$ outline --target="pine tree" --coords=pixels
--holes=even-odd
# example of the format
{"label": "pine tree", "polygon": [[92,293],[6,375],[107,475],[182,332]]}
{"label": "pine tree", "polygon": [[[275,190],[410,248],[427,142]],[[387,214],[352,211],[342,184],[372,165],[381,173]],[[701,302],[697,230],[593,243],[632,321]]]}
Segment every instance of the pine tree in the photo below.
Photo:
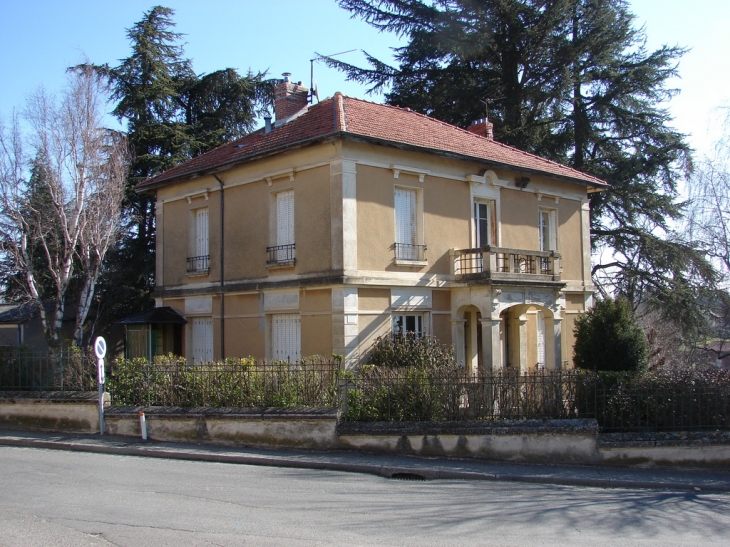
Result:
{"label": "pine tree", "polygon": [[587,370],[622,372],[623,371],[642,372],[648,368],[648,348],[646,338],[636,320],[630,303],[623,299],[608,299],[598,301],[594,307],[585,314],[578,317],[575,324],[574,362],[576,367]]}
{"label": "pine tree", "polygon": [[370,85],[370,91],[386,90],[386,103],[410,108],[463,127],[485,114],[485,99],[497,140],[598,176],[611,185],[608,191],[591,195],[591,229],[594,250],[603,251],[593,269],[594,279],[606,292],[614,288],[634,303],[649,300],[676,308],[678,295],[682,306],[698,311],[692,290],[714,281],[714,271],[701,252],[672,234],[672,221],[679,219],[683,210],[677,199],[677,181],[690,165],[690,150],[683,136],[669,126],[671,119],[661,104],[675,93],[665,85],[676,72],[676,62],[685,50],[666,46],[654,52],[646,51],[643,31],[636,28],[624,0],[442,0],[434,2],[389,0],[340,0],[340,5],[378,28],[406,36],[406,44],[396,50],[397,67],[391,67],[368,55],[370,68],[362,68],[329,59],[329,64],[345,71],[350,79]]}
{"label": "pine tree", "polygon": [[154,286],[155,254],[154,236],[155,232],[154,197],[133,192],[135,185],[180,163],[252,130],[257,115],[268,97],[264,74],[250,72],[244,76],[230,68],[203,75],[196,74],[180,43],[182,35],[174,31],[173,10],[157,5],[146,13],[127,33],[131,46],[131,55],[114,68],[104,65],[94,67],[109,78],[113,99],[116,103],[113,113],[126,127],[129,142],[134,156],[126,199],[124,236],[110,253],[101,277],[101,313],[107,323],[151,306],[150,294]]}

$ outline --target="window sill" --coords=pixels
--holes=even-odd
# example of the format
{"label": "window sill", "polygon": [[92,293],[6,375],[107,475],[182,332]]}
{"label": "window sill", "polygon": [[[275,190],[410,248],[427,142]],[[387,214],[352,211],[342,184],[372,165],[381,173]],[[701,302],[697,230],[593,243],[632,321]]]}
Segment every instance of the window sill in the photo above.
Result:
{"label": "window sill", "polygon": [[197,277],[208,276],[210,272],[209,268],[204,270],[190,271],[187,272],[187,277]]}
{"label": "window sill", "polygon": [[296,260],[294,259],[292,260],[273,263],[267,263],[266,267],[270,270],[290,268],[294,268],[296,264]]}
{"label": "window sill", "polygon": [[401,259],[394,259],[394,264],[397,266],[423,267],[428,266],[428,261],[409,260]]}

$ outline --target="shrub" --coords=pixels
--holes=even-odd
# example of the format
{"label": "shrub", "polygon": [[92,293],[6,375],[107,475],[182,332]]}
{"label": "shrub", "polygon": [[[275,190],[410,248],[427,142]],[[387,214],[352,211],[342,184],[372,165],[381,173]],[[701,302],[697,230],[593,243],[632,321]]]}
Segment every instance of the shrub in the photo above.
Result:
{"label": "shrub", "polygon": [[115,405],[136,405],[198,407],[253,407],[336,406],[338,399],[338,380],[341,375],[338,363],[316,357],[307,358],[296,363],[284,362],[268,362],[258,363],[252,358],[229,358],[224,362],[214,362],[196,365],[188,365],[184,359],[171,356],[156,356],[152,365],[144,359],[125,359],[120,357],[113,363],[108,380],[108,387]]}
{"label": "shrub", "polygon": [[443,344],[436,340],[432,340],[427,337],[418,336],[413,333],[405,333],[378,337],[372,348],[369,361],[373,365],[391,368],[412,368],[434,370],[441,370],[454,368],[457,366],[455,358],[453,346]]}
{"label": "shrub", "polygon": [[625,299],[608,299],[597,301],[594,307],[576,320],[575,329],[574,362],[577,367],[588,370],[609,371],[631,371],[640,372],[646,370],[648,363],[648,353],[646,339],[635,318],[629,303]]}

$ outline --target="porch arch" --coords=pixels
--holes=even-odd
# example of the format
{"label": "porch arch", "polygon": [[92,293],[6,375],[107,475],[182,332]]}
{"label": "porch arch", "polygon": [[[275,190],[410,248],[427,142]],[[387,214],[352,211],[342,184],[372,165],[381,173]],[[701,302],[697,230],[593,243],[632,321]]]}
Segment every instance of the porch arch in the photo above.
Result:
{"label": "porch arch", "polygon": [[551,370],[560,369],[562,364],[562,319],[548,307],[535,303],[510,305],[504,307],[499,311],[500,329],[500,344],[501,360],[504,367],[516,369],[523,373],[542,369]]}

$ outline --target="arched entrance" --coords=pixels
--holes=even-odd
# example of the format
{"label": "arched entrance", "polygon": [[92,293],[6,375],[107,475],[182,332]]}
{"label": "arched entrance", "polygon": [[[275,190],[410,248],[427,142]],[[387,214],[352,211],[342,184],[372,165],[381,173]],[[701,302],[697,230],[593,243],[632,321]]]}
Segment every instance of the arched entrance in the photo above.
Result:
{"label": "arched entrance", "polygon": [[502,365],[506,368],[516,369],[525,372],[560,368],[561,363],[560,322],[556,323],[554,314],[549,308],[538,305],[520,304],[503,309],[500,314],[499,333]]}

